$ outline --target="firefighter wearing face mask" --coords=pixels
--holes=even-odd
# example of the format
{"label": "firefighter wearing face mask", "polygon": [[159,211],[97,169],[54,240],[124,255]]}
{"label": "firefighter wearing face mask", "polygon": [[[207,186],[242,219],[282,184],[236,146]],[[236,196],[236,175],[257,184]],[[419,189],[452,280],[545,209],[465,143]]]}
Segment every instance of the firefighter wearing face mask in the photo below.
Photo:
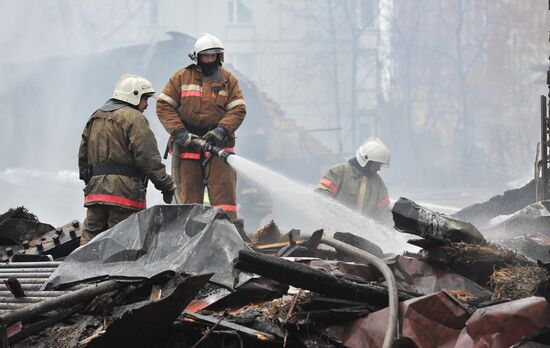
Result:
{"label": "firefighter wearing face mask", "polygon": [[163,198],[166,203],[171,203],[175,190],[175,186],[171,176],[167,174],[165,166],[162,162],[155,137],[146,118],[142,113],[148,106],[147,100],[155,92],[150,82],[140,76],[126,74],[121,77],[116,84],[112,98],[91,115],[82,134],[78,159],[80,177],[86,184],[84,191],[87,210],[81,241],[81,246],[100,233],[112,227],[135,212],[146,208],[146,191],[148,179],[152,181],[155,187],[163,193]]}
{"label": "firefighter wearing face mask", "polygon": [[222,208],[232,219],[237,217],[236,194],[236,173],[231,167],[218,157],[214,157],[205,162],[206,154],[197,149],[191,141],[195,138],[201,138],[214,145],[234,152],[235,140],[234,134],[244,120],[246,112],[246,105],[237,80],[231,73],[221,67],[224,59],[224,46],[219,39],[209,34],[205,34],[197,40],[189,57],[193,63],[176,72],[169,80],[157,101],[157,114],[161,123],[171,136],[172,155],[177,157],[177,161],[173,161],[173,167],[177,166],[177,186],[176,200],[180,203],[203,203],[205,185],[207,187],[210,203],[214,207]]}
{"label": "firefighter wearing face mask", "polygon": [[391,223],[391,213],[388,206],[390,202],[387,189],[383,180],[377,172],[384,166],[389,166],[390,162],[390,151],[380,139],[376,138],[369,138],[356,150],[356,156],[347,162],[339,164],[331,168],[320,180],[316,191],[333,198],[337,201],[359,212],[364,215],[384,223]]}

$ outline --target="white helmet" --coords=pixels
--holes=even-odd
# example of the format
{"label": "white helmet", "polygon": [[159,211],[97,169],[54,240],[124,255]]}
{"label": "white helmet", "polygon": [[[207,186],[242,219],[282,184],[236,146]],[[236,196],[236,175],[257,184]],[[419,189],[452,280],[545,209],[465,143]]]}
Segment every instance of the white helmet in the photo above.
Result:
{"label": "white helmet", "polygon": [[369,161],[377,162],[382,164],[385,166],[390,166],[390,151],[382,141],[376,137],[372,137],[363,142],[356,152],[356,158],[358,162],[361,167],[365,167]]}
{"label": "white helmet", "polygon": [[118,100],[126,102],[133,105],[139,105],[142,95],[146,94],[150,94],[152,96],[155,92],[151,83],[146,79],[137,75],[129,74],[125,74],[120,77],[115,86],[114,91],[112,98]]}
{"label": "white helmet", "polygon": [[223,62],[224,58],[224,48],[223,44],[220,39],[210,34],[206,33],[199,37],[196,41],[192,51],[189,55],[189,57],[193,62],[194,64],[198,64],[198,54],[211,54],[215,53],[219,55],[220,62]]}

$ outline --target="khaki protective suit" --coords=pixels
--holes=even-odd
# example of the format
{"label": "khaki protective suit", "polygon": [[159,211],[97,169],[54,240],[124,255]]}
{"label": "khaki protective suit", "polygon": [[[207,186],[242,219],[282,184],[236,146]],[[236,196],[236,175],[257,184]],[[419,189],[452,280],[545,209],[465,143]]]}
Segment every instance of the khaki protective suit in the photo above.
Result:
{"label": "khaki protective suit", "polygon": [[[223,149],[234,151],[235,141],[234,134],[245,118],[246,112],[246,106],[236,78],[229,72],[221,67],[211,76],[204,75],[199,67],[193,64],[178,71],[171,77],[157,101],[157,115],[165,128],[171,135],[176,129],[185,128],[191,133],[201,137],[218,125],[223,126],[227,131],[228,137]],[[195,203],[202,204],[205,185],[207,186],[211,205],[222,209],[232,218],[236,218],[236,173],[230,166],[217,157],[212,158],[205,168],[201,167],[201,160],[206,155],[192,146],[178,149],[179,163],[178,194],[183,203]]]}
{"label": "khaki protective suit", "polygon": [[135,212],[146,208],[146,193],[147,183],[150,179],[159,191],[170,191],[174,185],[173,180],[167,173],[159,152],[157,142],[145,116],[136,109],[123,102],[112,99],[91,115],[83,131],[79,151],[79,162],[80,178],[87,182],[84,189],[85,199],[84,207],[88,207],[81,244],[92,238],[99,233],[115,225]]}
{"label": "khaki protective suit", "polygon": [[347,162],[336,165],[331,168],[320,180],[316,191],[322,193],[335,199],[335,200],[356,211],[375,220],[386,223],[391,220],[391,214],[389,208],[390,202],[387,189],[385,184],[381,177],[376,172],[365,176],[358,168]]}

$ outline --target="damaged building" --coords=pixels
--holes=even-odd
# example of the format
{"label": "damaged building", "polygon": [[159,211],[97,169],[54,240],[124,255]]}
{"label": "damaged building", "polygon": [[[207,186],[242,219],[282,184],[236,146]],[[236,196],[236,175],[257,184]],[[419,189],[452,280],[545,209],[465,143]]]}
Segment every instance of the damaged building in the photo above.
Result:
{"label": "damaged building", "polygon": [[[505,73],[481,70],[471,60],[472,76],[458,63],[459,73],[454,75],[445,60],[434,60],[416,70],[414,36],[425,38],[438,27],[435,16],[472,13],[464,18],[455,15],[447,24],[464,19],[465,32],[437,47],[442,52],[456,43],[463,59],[502,56],[495,39],[476,55],[463,45],[500,32],[485,33],[493,11],[506,14],[510,2],[445,4],[423,17],[428,2],[378,1],[303,3],[282,2],[274,7],[300,19],[308,34],[317,34],[320,26],[328,36],[306,56],[323,59],[322,50],[334,53],[328,64],[299,72],[312,75],[311,85],[334,77],[334,83],[317,87],[318,95],[302,87],[298,93],[306,102],[282,90],[293,111],[304,110],[303,119],[328,118],[324,128],[308,128],[284,113],[283,108],[250,78],[252,41],[240,42],[241,37],[254,34],[251,9],[263,8],[261,2],[231,0],[222,2],[231,23],[227,35],[238,48],[234,65],[223,64],[238,80],[246,100],[248,116],[236,134],[238,141],[236,152],[202,142],[200,151],[233,167],[238,174],[238,218],[233,220],[223,209],[204,204],[149,205],[80,246],[85,223],[69,215],[62,225],[41,220],[28,206],[17,206],[0,213],[0,347],[302,347],[306,348],[417,347],[473,348],[480,347],[550,347],[550,160],[548,98],[541,97],[541,138],[538,142],[534,181],[446,215],[412,197],[392,198],[386,190],[375,206],[384,208],[389,221],[378,221],[313,190],[323,172],[340,161],[362,159],[368,164],[369,155],[348,152],[369,132],[386,136],[401,150],[393,161],[410,170],[403,184],[428,182],[437,177],[438,183],[476,183],[476,173],[463,170],[478,161],[476,149],[486,155],[497,145],[480,143],[479,138],[493,130],[493,119],[484,121],[479,135],[470,128],[473,119],[485,115],[480,100],[487,96],[447,86],[459,76],[463,84],[476,75]],[[133,44],[84,54],[58,56],[38,62],[0,64],[0,73],[15,85],[0,84],[0,111],[4,120],[0,131],[0,156],[15,167],[36,163],[45,157],[53,168],[77,160],[65,143],[78,143],[83,118],[111,93],[112,77],[131,71],[150,77],[157,92],[185,60],[196,38],[173,30],[147,44]],[[148,8],[148,26],[158,25],[160,1],[131,2],[127,10]],[[47,203],[60,211],[69,200],[61,189],[48,197]],[[150,123],[163,153],[169,138],[159,122]],[[283,221],[272,212],[276,193],[290,219]],[[281,15],[278,35],[294,34],[289,18]],[[209,12],[209,6],[196,2],[185,19]],[[66,1],[56,2],[65,20],[75,17]],[[51,135],[60,122],[67,124],[63,139]],[[269,76],[280,74],[292,57],[286,57]],[[454,156],[461,141],[471,140],[459,159]],[[283,45],[298,46],[312,38],[306,35]],[[387,16],[399,22],[397,29],[375,16]],[[31,170],[32,184],[48,190],[37,177]],[[482,175],[485,183],[500,175],[497,171]],[[371,175],[358,189],[365,196]],[[315,100],[324,111],[318,115],[310,100]],[[58,99],[53,100],[47,89],[57,90]],[[81,207],[81,186],[74,194]],[[399,49],[394,62],[389,57],[392,49]],[[345,55],[347,64],[339,64],[338,55]],[[334,193],[339,189],[331,182],[327,189]],[[343,25],[355,36],[342,35]],[[337,89],[351,76],[347,89]],[[525,143],[510,136],[518,148]],[[331,72],[321,77],[315,69]],[[510,168],[515,164],[506,163],[497,168]],[[499,153],[494,162],[508,157]],[[324,140],[314,135],[330,133]],[[389,75],[393,67],[401,74]],[[500,70],[513,71],[513,64]],[[16,129],[26,129],[18,138]],[[249,165],[237,170],[237,163]]]}

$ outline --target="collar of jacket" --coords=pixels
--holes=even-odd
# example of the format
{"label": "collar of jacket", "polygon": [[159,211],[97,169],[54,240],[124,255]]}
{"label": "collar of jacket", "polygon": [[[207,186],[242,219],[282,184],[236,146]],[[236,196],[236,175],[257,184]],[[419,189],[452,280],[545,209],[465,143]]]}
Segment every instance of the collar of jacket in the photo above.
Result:
{"label": "collar of jacket", "polygon": [[127,103],[114,99],[110,99],[102,106],[98,109],[105,112],[109,112],[117,110],[127,106],[132,106]]}

